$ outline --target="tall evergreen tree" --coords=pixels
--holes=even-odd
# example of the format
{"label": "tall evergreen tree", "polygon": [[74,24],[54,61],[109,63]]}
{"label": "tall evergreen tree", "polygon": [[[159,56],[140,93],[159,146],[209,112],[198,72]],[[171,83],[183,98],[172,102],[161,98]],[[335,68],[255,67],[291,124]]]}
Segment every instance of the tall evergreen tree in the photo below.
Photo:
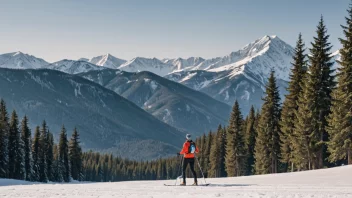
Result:
{"label": "tall evergreen tree", "polygon": [[8,115],[5,102],[1,98],[0,105],[0,177],[3,178],[7,178],[8,176],[8,162],[9,158],[8,151],[8,138],[9,130]]}
{"label": "tall evergreen tree", "polygon": [[298,98],[302,91],[302,82],[307,69],[306,66],[307,63],[304,45],[301,34],[299,34],[298,40],[296,44],[295,51],[293,58],[293,66],[291,70],[290,79],[289,85],[287,89],[288,93],[283,104],[282,110],[281,121],[281,134],[280,138],[282,143],[281,146],[281,157],[282,162],[293,170],[294,166],[294,160],[295,156],[293,152],[295,146],[297,146],[296,141],[294,134],[295,123],[297,122],[296,112],[298,109]]}
{"label": "tall evergreen tree", "polygon": [[341,58],[338,62],[341,66],[338,72],[338,84],[337,89],[334,90],[332,95],[333,97],[333,101],[331,109],[331,113],[328,120],[329,124],[327,130],[330,136],[330,140],[328,144],[328,150],[331,155],[329,157],[329,161],[336,163],[341,160],[345,163],[352,164],[352,113],[351,109],[352,105],[352,40],[352,3],[348,10],[348,17],[346,17],[346,26],[342,25],[344,36],[346,38],[340,38],[340,41],[343,47],[340,51]]}
{"label": "tall evergreen tree", "polygon": [[16,111],[13,111],[11,117],[9,135],[8,147],[9,157],[9,178],[18,179],[24,179],[25,175],[24,164],[24,155],[22,139],[21,140],[19,129],[19,124],[18,117]]}
{"label": "tall evergreen tree", "polygon": [[245,171],[245,152],[244,145],[245,147],[244,138],[243,125],[243,120],[237,100],[236,100],[231,113],[230,121],[227,134],[226,159],[226,167],[227,175],[231,177],[244,175]]}
{"label": "tall evergreen tree", "polygon": [[[59,161],[58,146],[56,143],[53,148],[53,153],[54,159],[52,169],[53,167],[52,172],[54,179],[54,181],[59,182],[63,182],[63,178],[61,172],[59,168]],[[89,179],[87,179],[90,181],[93,181]]]}
{"label": "tall evergreen tree", "polygon": [[202,168],[205,177],[208,177],[208,173],[210,166],[209,161],[210,163],[209,158],[211,149],[214,136],[212,132],[209,132],[208,136],[206,137],[206,141],[204,147],[204,153],[203,157],[204,161],[204,164]]}
{"label": "tall evergreen tree", "polygon": [[221,127],[220,131],[217,133],[221,133],[219,135],[220,155],[220,177],[226,177],[227,173],[226,172],[226,141],[227,143],[226,136],[227,132],[226,129]]}
{"label": "tall evergreen tree", "polygon": [[47,182],[48,180],[48,175],[47,156],[47,150],[48,146],[47,143],[48,131],[47,126],[45,121],[43,121],[40,133],[39,148],[39,175],[40,179],[38,179],[42,182]]}
{"label": "tall evergreen tree", "polygon": [[33,165],[33,169],[32,180],[35,181],[40,181],[40,164],[39,166],[40,160],[40,136],[41,138],[40,128],[38,125],[35,129],[35,132],[34,137],[32,143],[33,141],[32,149]]}
{"label": "tall evergreen tree", "polygon": [[260,174],[277,173],[279,164],[280,152],[280,142],[279,137],[280,129],[279,125],[280,115],[280,98],[278,88],[276,84],[276,79],[274,75],[274,71],[272,71],[268,80],[265,93],[266,95],[263,99],[264,103],[261,110],[261,114],[260,119],[258,125],[258,134],[255,146],[255,170],[256,174]]}
{"label": "tall evergreen tree", "polygon": [[54,161],[53,146],[54,148],[54,138],[52,133],[48,130],[46,138],[46,158],[47,172],[47,176],[50,181],[54,181],[53,169]]}
{"label": "tall evergreen tree", "polygon": [[295,135],[297,137],[297,148],[294,149],[297,157],[296,163],[299,169],[313,169],[322,168],[324,165],[324,160],[327,155],[325,146],[328,136],[326,131],[327,123],[327,117],[330,112],[331,100],[331,92],[335,86],[332,66],[330,49],[332,48],[328,41],[329,35],[327,35],[327,31],[322,16],[317,28],[317,37],[314,37],[314,41],[310,50],[311,54],[309,58],[310,63],[309,70],[304,81],[303,91],[298,101],[299,108],[297,113],[298,121],[295,127]]}
{"label": "tall evergreen tree", "polygon": [[25,176],[25,180],[30,181],[32,180],[33,168],[32,149],[31,135],[31,131],[28,126],[28,120],[27,116],[24,116],[21,123],[21,137],[23,144],[24,150],[24,154],[25,158],[24,158]]}
{"label": "tall evergreen tree", "polygon": [[209,163],[208,177],[220,177],[221,156],[221,149],[220,140],[222,133],[222,131],[221,124],[218,128],[217,132],[214,135],[214,136],[210,152],[209,161],[210,165]]}
{"label": "tall evergreen tree", "polygon": [[[70,141],[69,144],[69,156],[71,171],[71,175],[74,180],[80,180],[81,176],[82,166],[82,152],[81,148],[79,144],[79,134],[76,128],[75,128]],[[109,165],[110,165],[109,169],[111,169],[112,157],[113,156],[109,157]]]}
{"label": "tall evergreen tree", "polygon": [[[59,169],[60,171],[64,182],[69,182],[70,180],[70,171],[69,162],[68,143],[66,130],[64,126],[62,126],[62,130],[61,130],[58,148],[58,157]],[[99,167],[99,174],[101,171],[101,167]]]}
{"label": "tall evergreen tree", "polygon": [[321,17],[320,28],[320,32],[315,40],[315,42],[311,51],[312,56],[310,58],[312,64],[321,64],[322,68],[322,89],[319,93],[321,98],[319,119],[320,119],[319,125],[320,131],[320,138],[321,144],[317,144],[318,150],[318,157],[317,161],[319,169],[325,167],[323,166],[328,166],[328,160],[329,154],[327,151],[327,143],[329,139],[328,133],[326,129],[328,125],[327,118],[331,112],[332,98],[332,91],[336,88],[335,73],[334,75],[335,70],[333,67],[334,62],[333,62],[331,54],[331,49],[332,47],[328,40],[330,35],[327,35],[327,30],[324,24],[323,17]]}
{"label": "tall evergreen tree", "polygon": [[247,158],[246,169],[246,175],[250,175],[254,174],[254,164],[255,160],[254,155],[254,151],[256,139],[257,133],[256,135],[255,120],[255,111],[253,106],[252,106],[248,115],[247,120],[245,131],[245,138]]}

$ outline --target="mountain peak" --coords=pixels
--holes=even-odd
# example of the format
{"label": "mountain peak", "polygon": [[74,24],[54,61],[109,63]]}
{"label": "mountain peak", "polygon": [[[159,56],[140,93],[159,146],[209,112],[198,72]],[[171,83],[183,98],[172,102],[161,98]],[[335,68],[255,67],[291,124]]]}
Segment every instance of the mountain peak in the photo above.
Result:
{"label": "mountain peak", "polygon": [[86,58],[81,58],[77,60],[80,61],[84,61],[88,62],[90,60]]}
{"label": "mountain peak", "polygon": [[13,52],[13,56],[23,55],[25,54],[20,51],[16,51],[18,52]]}
{"label": "mountain peak", "polygon": [[124,71],[131,72],[149,71],[161,76],[164,76],[173,71],[174,65],[170,64],[171,63],[166,63],[156,58],[154,58],[136,57],[131,60],[121,65],[118,69],[120,69]]}
{"label": "mountain peak", "polygon": [[0,55],[0,67],[4,68],[23,69],[37,69],[49,64],[49,63],[40,58],[27,54],[24,53],[20,51],[9,53],[8,53]]}
{"label": "mountain peak", "polygon": [[107,53],[107,54],[91,58],[91,59],[87,61],[96,65],[105,67],[115,69],[122,65],[122,64],[126,62],[126,60],[121,59],[117,58],[109,53]]}
{"label": "mountain peak", "polygon": [[260,39],[257,40],[266,39],[270,39],[268,40],[278,38],[277,35],[266,35],[264,36]]}

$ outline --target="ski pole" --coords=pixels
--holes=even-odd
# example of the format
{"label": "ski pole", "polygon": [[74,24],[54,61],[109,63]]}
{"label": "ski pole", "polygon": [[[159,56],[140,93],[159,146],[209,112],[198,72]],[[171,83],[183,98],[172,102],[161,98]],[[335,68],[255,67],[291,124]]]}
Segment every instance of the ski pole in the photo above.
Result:
{"label": "ski pole", "polygon": [[[179,157],[181,158],[179,165],[179,173],[183,174],[181,172],[181,171],[183,163],[183,156]],[[178,178],[180,178],[180,176],[179,176],[176,177],[175,185],[176,187],[177,183]],[[180,175],[182,176],[184,175]]]}
{"label": "ski pole", "polygon": [[204,182],[206,183],[204,184],[207,184],[202,170],[198,159],[196,156],[196,154],[194,154],[197,162],[200,170],[202,174]]}

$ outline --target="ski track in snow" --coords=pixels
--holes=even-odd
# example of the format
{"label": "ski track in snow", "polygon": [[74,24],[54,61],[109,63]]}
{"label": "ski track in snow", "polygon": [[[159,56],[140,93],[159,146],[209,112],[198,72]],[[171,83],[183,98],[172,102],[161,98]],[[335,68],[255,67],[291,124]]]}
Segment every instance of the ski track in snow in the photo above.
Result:
{"label": "ski track in snow", "polygon": [[[171,198],[175,197],[204,198],[216,197],[227,198],[323,198],[347,198],[352,197],[352,166],[345,166],[337,168],[303,172],[267,175],[245,177],[208,179],[207,182],[212,184],[209,186],[200,186],[196,187],[190,186],[165,186],[162,184],[168,184],[173,185],[176,180],[158,181],[140,181],[124,182],[90,183],[52,184],[42,184],[20,181],[4,179],[0,179],[0,198],[16,197],[27,198],[47,198],[51,197],[56,198],[60,197],[69,198],[105,198],[118,197],[139,198],[143,197],[150,198]],[[192,184],[192,179],[188,179],[188,184]],[[203,179],[199,179],[199,183],[202,183]]]}

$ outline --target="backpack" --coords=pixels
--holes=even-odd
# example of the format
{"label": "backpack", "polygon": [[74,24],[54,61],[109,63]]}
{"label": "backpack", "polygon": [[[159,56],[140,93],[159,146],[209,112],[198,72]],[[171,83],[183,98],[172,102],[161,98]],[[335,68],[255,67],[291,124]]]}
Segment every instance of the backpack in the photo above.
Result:
{"label": "backpack", "polygon": [[196,147],[195,143],[193,142],[194,141],[190,142],[190,144],[188,148],[188,153],[195,153]]}

